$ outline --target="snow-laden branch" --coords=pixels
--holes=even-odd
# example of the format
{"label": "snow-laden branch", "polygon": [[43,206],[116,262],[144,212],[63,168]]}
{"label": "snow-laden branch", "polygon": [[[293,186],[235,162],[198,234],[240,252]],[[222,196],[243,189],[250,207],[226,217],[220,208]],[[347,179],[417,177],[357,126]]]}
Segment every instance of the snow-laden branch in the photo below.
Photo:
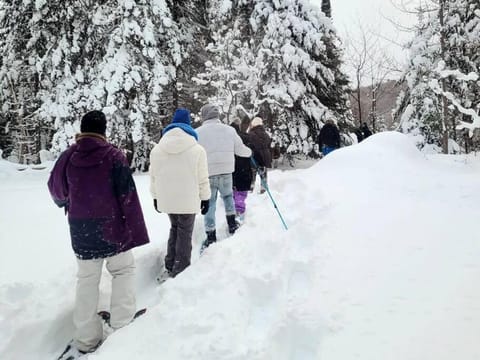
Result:
{"label": "snow-laden branch", "polygon": [[469,74],[465,74],[463,73],[459,70],[451,70],[445,69],[446,65],[444,61],[443,60],[438,63],[437,67],[434,71],[438,74],[439,74],[440,78],[454,77],[458,80],[467,81],[476,81],[480,78],[478,74],[474,72],[470,72]]}
{"label": "snow-laden branch", "polygon": [[472,137],[473,135],[473,130],[476,128],[480,128],[480,115],[472,108],[464,108],[451,92],[444,92],[441,88],[439,84],[438,80],[434,79],[429,82],[430,88],[437,94],[443,96],[451,102],[457,109],[461,113],[472,117],[472,123],[468,123],[460,120],[460,125],[456,126],[456,130],[469,129],[469,136]]}
{"label": "snow-laden branch", "polygon": [[[480,115],[472,108],[464,108],[451,92],[443,91],[437,79],[434,79],[430,81],[429,85],[435,93],[443,96],[451,102],[457,109],[460,113],[470,116],[472,119],[472,123],[460,121],[460,125],[457,126],[457,130],[469,129],[469,135],[473,137],[473,130],[476,128],[480,128]],[[479,75],[473,71],[468,74],[462,73],[459,69],[453,70],[446,69],[445,61],[441,60],[434,71],[438,74],[441,79],[449,77],[453,77],[458,80],[463,81],[476,81],[479,79]]]}

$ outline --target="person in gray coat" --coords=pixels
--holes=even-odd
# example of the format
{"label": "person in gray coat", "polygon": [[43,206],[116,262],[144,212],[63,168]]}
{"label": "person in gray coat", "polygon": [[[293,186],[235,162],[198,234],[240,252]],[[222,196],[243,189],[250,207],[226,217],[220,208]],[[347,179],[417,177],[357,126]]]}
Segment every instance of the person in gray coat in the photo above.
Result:
{"label": "person in gray coat", "polygon": [[215,218],[217,195],[219,192],[224,203],[229,233],[233,234],[238,227],[235,218],[236,212],[233,197],[233,185],[232,174],[235,168],[235,155],[242,157],[250,157],[252,153],[250,149],[243,144],[242,140],[233,127],[223,124],[219,119],[219,109],[215,106],[211,104],[207,104],[201,108],[201,115],[203,123],[200,127],[196,129],[199,138],[198,143],[203,146],[207,153],[208,170],[211,193],[208,211],[204,218],[205,227],[207,238],[202,245],[202,251],[212,243],[216,241],[216,229]]}

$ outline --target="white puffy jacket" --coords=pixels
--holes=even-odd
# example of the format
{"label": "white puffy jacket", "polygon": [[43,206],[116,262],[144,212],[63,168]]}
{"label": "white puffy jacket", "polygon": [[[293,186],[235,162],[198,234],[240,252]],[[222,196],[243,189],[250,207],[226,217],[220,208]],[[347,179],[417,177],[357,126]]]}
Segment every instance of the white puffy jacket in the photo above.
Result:
{"label": "white puffy jacket", "polygon": [[150,176],[151,180],[150,189],[153,198],[157,200],[157,206],[159,211],[170,214],[192,214],[200,212],[200,201],[209,199],[211,195],[209,181],[206,152],[193,137],[179,128],[175,128],[167,132],[152,150],[150,156]]}
{"label": "white puffy jacket", "polygon": [[216,118],[211,120],[206,120],[200,127],[196,129],[199,137],[199,144],[203,146],[207,152],[208,166],[208,171],[210,176],[222,174],[229,174],[234,172],[235,159],[235,155],[242,157],[250,157],[252,152],[248,147],[244,145],[241,139],[233,127],[223,124]]}

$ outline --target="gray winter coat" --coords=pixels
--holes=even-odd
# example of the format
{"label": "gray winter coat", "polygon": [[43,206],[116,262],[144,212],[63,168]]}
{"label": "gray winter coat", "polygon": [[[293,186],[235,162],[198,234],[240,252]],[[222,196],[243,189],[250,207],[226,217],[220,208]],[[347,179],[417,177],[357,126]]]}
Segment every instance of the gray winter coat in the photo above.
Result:
{"label": "gray winter coat", "polygon": [[203,146],[207,153],[208,169],[209,176],[224,174],[234,173],[235,155],[242,157],[250,157],[252,153],[250,149],[244,145],[241,139],[233,127],[221,123],[219,119],[205,120],[201,127],[196,129],[199,137],[198,143]]}

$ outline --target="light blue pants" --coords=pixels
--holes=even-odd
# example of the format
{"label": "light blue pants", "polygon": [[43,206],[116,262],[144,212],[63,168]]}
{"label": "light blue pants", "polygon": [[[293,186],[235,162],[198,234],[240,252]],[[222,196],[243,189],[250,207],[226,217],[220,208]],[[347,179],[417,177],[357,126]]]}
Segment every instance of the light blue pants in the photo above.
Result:
{"label": "light blue pants", "polygon": [[207,213],[204,218],[205,228],[206,231],[211,231],[216,229],[215,216],[216,210],[217,194],[219,191],[224,203],[226,215],[235,215],[236,213],[234,204],[233,193],[233,185],[232,174],[221,174],[209,177],[211,193],[211,197],[209,201],[209,209]]}

